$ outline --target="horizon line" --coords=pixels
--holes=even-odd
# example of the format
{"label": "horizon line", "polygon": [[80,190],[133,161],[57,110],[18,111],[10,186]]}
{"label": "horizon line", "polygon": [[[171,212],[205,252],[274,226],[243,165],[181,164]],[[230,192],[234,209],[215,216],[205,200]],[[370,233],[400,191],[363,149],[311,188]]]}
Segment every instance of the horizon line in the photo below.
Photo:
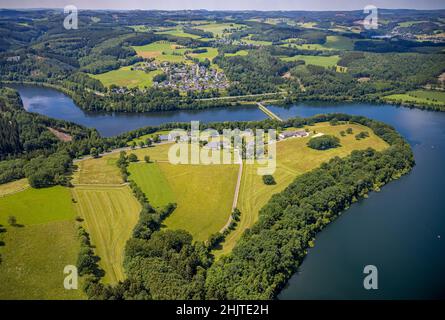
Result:
{"label": "horizon line", "polygon": [[[301,10],[296,9],[276,10],[244,9],[217,9],[219,10],[200,8],[202,9],[149,9],[151,8],[143,9],[138,9],[134,8],[128,9],[97,8],[83,8],[79,7],[78,10],[89,11],[162,11],[167,12],[190,11],[197,11],[220,12],[346,12],[363,11],[363,9],[354,9],[324,10],[319,10],[315,9],[311,10]],[[65,7],[24,7],[10,8],[0,7],[0,10],[15,10],[19,11],[30,10],[63,10]],[[377,9],[382,10],[401,10],[424,11],[428,11],[445,10],[445,7],[439,8],[424,9],[408,8],[387,8],[377,7]]]}

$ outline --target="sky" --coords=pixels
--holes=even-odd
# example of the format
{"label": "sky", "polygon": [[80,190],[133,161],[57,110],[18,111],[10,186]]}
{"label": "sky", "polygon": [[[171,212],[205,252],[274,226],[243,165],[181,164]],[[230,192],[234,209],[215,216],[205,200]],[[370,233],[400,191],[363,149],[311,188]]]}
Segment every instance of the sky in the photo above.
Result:
{"label": "sky", "polygon": [[361,10],[368,5],[374,5],[379,8],[398,8],[421,9],[445,9],[445,0],[0,0],[0,8],[61,8],[67,5],[74,5],[81,9],[142,9],[176,10],[183,9],[231,10],[315,10],[319,11],[326,10]]}

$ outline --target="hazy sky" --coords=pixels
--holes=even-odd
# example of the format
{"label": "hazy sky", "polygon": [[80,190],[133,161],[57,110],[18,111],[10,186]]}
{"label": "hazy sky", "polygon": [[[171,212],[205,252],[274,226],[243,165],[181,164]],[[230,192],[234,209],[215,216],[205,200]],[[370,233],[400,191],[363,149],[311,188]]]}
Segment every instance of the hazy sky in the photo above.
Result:
{"label": "hazy sky", "polygon": [[163,9],[167,10],[186,9],[230,10],[349,10],[362,9],[367,5],[374,5],[380,8],[401,8],[424,9],[445,9],[445,0],[117,0],[14,0],[0,0],[0,8],[60,8],[71,3],[81,9]]}

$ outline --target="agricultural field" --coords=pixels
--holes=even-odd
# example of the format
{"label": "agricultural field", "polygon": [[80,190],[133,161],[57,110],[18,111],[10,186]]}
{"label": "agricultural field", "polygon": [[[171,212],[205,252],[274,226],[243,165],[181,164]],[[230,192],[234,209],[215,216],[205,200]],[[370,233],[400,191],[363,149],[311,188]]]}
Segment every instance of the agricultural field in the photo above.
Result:
{"label": "agricultural field", "polygon": [[[54,187],[45,189],[29,189],[9,195],[0,198],[0,209],[1,207],[0,224],[6,228],[6,232],[0,234],[0,239],[4,244],[0,249],[2,260],[0,264],[0,299],[86,299],[82,290],[65,290],[63,286],[64,275],[63,270],[66,265],[76,265],[78,252],[80,247],[75,220],[76,213],[72,201],[69,189],[62,187]],[[17,220],[17,226],[9,226],[8,221],[8,216],[15,216]]]}
{"label": "agricultural field", "polygon": [[149,156],[152,161],[168,161],[168,152],[172,144],[173,143],[162,143],[164,144],[157,145],[154,147],[145,148],[132,150],[128,152],[127,153],[127,154],[131,153],[135,154],[138,158],[139,160],[143,160],[145,156]]}
{"label": "agricultural field", "polygon": [[[0,266],[0,300],[7,299],[42,299],[46,300],[71,299],[87,299],[81,288],[74,290],[67,290],[63,288],[64,275],[63,270],[66,265],[76,265],[78,253],[80,248],[74,217],[68,220],[55,221],[41,224],[27,225],[23,227],[8,227],[6,232],[2,236],[5,246],[0,248],[2,259]],[[21,217],[17,214],[18,220]],[[79,283],[80,288],[83,283]]]}
{"label": "agricultural field", "polygon": [[115,85],[121,87],[135,88],[136,87],[142,89],[146,87],[151,87],[153,84],[153,78],[157,75],[162,73],[161,69],[148,72],[141,70],[133,70],[134,66],[126,66],[119,69],[96,75],[90,74],[91,77],[100,81],[101,81],[104,86],[109,87],[112,85]]}
{"label": "agricultural field", "polygon": [[200,39],[200,36],[184,32],[183,28],[179,26],[177,27],[172,29],[164,30],[156,32],[156,34],[162,34],[174,36],[178,37],[182,37],[196,39]]}
{"label": "agricultural field", "polygon": [[78,214],[84,220],[82,223],[87,231],[90,235],[92,243],[95,247],[95,252],[101,259],[98,264],[104,269],[105,273],[103,280],[106,283],[115,283],[125,279],[123,268],[123,260],[125,244],[131,236],[134,227],[138,220],[141,207],[139,203],[132,194],[132,192],[128,186],[78,186],[73,189],[73,196],[75,200],[75,207]]}
{"label": "agricultural field", "polygon": [[321,66],[326,68],[330,67],[334,67],[340,59],[341,58],[337,55],[331,56],[321,56],[301,55],[295,55],[297,56],[281,58],[285,61],[291,61],[304,60],[307,65],[311,64],[312,65],[316,65]]}
{"label": "agricultural field", "polygon": [[249,52],[247,51],[249,50],[241,50],[239,51],[238,51],[234,53],[226,53],[225,55],[226,57],[241,56],[247,56]]}
{"label": "agricultural field", "polygon": [[142,162],[138,163],[133,163],[129,165],[130,180],[134,181],[142,190],[147,197],[151,205],[157,208],[161,208],[170,203],[174,203],[176,202],[174,194],[158,163],[145,163]]}
{"label": "agricultural field", "polygon": [[353,50],[354,46],[354,40],[347,37],[341,36],[333,36],[331,35],[326,37],[326,42],[323,44],[285,44],[281,46],[296,48],[304,50],[316,50],[320,51],[341,50]]}
{"label": "agricultural field", "polygon": [[267,46],[272,45],[272,42],[270,41],[265,41],[253,40],[251,39],[251,35],[241,38],[241,41],[247,44],[249,44],[259,46]]}
{"label": "agricultural field", "polygon": [[172,165],[168,163],[159,163],[160,170],[166,178],[174,194],[178,207],[164,222],[167,228],[176,229],[184,229],[190,232],[195,239],[203,241],[208,239],[210,235],[221,230],[227,222],[231,212],[236,183],[236,179],[239,167],[236,165],[214,165],[210,166],[202,165]]}
{"label": "agricultural field", "polygon": [[232,29],[237,29],[241,30],[247,28],[247,26],[242,24],[232,23],[209,23],[211,24],[206,24],[200,25],[196,28],[204,31],[213,33],[214,37],[221,37],[225,34],[229,34],[231,32],[226,32]]}
{"label": "agricultural field", "polygon": [[143,135],[143,136],[136,138],[129,142],[127,143],[130,147],[133,143],[133,142],[137,144],[142,141],[143,142],[145,143],[147,140],[149,138],[154,139],[152,138],[156,135],[166,135],[170,132],[168,131],[158,131],[152,134]]}
{"label": "agricultural field", "polygon": [[201,61],[205,60],[206,59],[210,60],[212,62],[214,58],[218,55],[218,50],[217,48],[207,47],[205,48],[196,48],[199,49],[206,49],[207,51],[208,52],[200,53],[197,54],[193,53],[189,54],[191,57],[199,59]]}
{"label": "agricultural field", "polygon": [[342,36],[332,36],[330,35],[326,37],[326,42],[324,45],[325,48],[336,50],[353,50],[354,46],[354,42],[355,41],[350,38]]}
{"label": "agricultural field", "polygon": [[7,225],[8,216],[15,216],[17,219],[17,223],[25,226],[37,224],[44,224],[49,222],[74,219],[75,213],[72,205],[71,196],[68,188],[57,186],[52,188],[37,189],[29,188],[23,191],[0,198],[0,205],[1,211],[0,220],[0,224]]}
{"label": "agricultural field", "polygon": [[132,46],[138,55],[144,58],[153,58],[159,62],[169,62],[173,63],[186,62],[184,54],[187,49],[176,44],[172,42],[163,41],[159,41],[143,46]]}
{"label": "agricultural field", "polygon": [[404,94],[396,94],[384,97],[386,100],[399,102],[405,103],[424,104],[438,106],[445,106],[445,92],[441,91],[423,90],[414,90],[416,91],[411,91]]}
{"label": "agricultural field", "polygon": [[[336,156],[343,157],[347,156],[354,150],[360,150],[371,147],[377,150],[382,150],[389,146],[369,129],[363,126],[355,124],[349,124],[333,126],[327,123],[320,123],[313,126],[307,127],[313,136],[314,129],[317,133],[328,134],[338,136],[341,142],[341,147],[324,151],[313,150],[307,147],[308,138],[291,138],[277,143],[277,167],[276,171],[273,175],[276,181],[276,185],[265,185],[262,180],[262,177],[257,174],[258,165],[244,165],[244,167],[238,204],[238,208],[241,212],[241,219],[236,229],[228,235],[221,250],[215,251],[215,255],[219,257],[230,252],[233,248],[238,240],[246,229],[252,227],[257,220],[260,209],[268,202],[272,195],[281,191],[293,181],[297,176],[314,169],[323,163]],[[356,140],[354,135],[362,131],[368,131],[370,135],[368,139]],[[343,137],[339,133],[345,130],[352,127],[354,134]]]}
{"label": "agricultural field", "polygon": [[78,169],[74,173],[72,182],[74,185],[85,184],[123,184],[122,178],[120,174],[119,168],[117,167],[116,162],[119,156],[118,154],[113,154],[107,156],[96,159],[88,159],[76,162]]}
{"label": "agricultural field", "polygon": [[8,195],[22,191],[27,188],[29,187],[29,185],[27,179],[22,179],[8,183],[0,185],[0,198],[5,196]]}
{"label": "agricultural field", "polygon": [[219,231],[225,226],[231,213],[239,165],[175,165],[165,162],[148,164],[140,163],[132,165],[130,169],[130,177],[139,185],[150,201],[157,205],[164,205],[170,202],[175,202],[177,206],[176,210],[163,222],[167,228],[186,230],[191,233],[195,240],[206,241],[210,235]]}

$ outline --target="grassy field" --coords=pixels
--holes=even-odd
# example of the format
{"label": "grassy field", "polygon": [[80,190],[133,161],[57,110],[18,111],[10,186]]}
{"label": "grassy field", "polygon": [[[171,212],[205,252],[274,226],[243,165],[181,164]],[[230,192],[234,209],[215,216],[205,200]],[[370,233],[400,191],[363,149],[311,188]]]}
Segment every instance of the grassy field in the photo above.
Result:
{"label": "grassy field", "polygon": [[148,163],[150,164],[139,162],[141,163],[133,163],[129,165],[130,179],[132,180],[139,186],[146,195],[151,205],[155,207],[162,207],[170,203],[176,203],[175,197],[166,178],[163,174],[157,163]]}
{"label": "grassy field", "polygon": [[206,59],[210,60],[212,62],[214,58],[218,55],[218,49],[216,48],[212,48],[208,47],[210,48],[197,48],[200,49],[205,49],[208,51],[204,53],[194,54],[190,54],[191,57],[199,59],[201,61],[205,60]]}
{"label": "grassy field", "polygon": [[404,94],[396,94],[384,97],[390,101],[400,101],[405,103],[426,104],[438,106],[445,106],[445,92],[440,91],[418,90],[414,90],[416,91],[411,91]]}
{"label": "grassy field", "polygon": [[207,240],[211,234],[219,231],[227,222],[231,212],[238,171],[238,165],[214,165],[210,166],[202,165],[172,165],[168,163],[158,163],[159,167],[161,171],[166,178],[175,197],[178,208],[165,220],[165,224],[168,228],[175,229],[183,229],[189,231],[193,236],[195,240]]}
{"label": "grassy field", "polygon": [[234,53],[226,53],[225,55],[226,57],[239,56],[246,56],[248,55],[248,51],[246,50],[241,50]]}
{"label": "grassy field", "polygon": [[342,36],[331,36],[333,35],[327,36],[326,41],[324,45],[325,48],[337,50],[353,50],[354,46],[354,42],[355,41],[350,38]]}
{"label": "grassy field", "polygon": [[326,68],[328,67],[332,67],[336,65],[340,58],[338,55],[330,56],[321,56],[301,55],[297,55],[293,57],[286,57],[282,59],[285,61],[292,61],[303,60],[308,66],[309,64],[321,66]]}
{"label": "grassy field", "polygon": [[104,283],[116,283],[125,278],[123,268],[123,255],[126,242],[131,236],[134,227],[138,221],[139,213],[141,208],[128,186],[117,187],[91,186],[89,187],[75,187],[73,191],[73,195],[76,201],[75,207],[78,213],[84,220],[83,224],[90,235],[92,240],[92,244],[96,247],[95,252],[101,259],[99,263],[106,273],[104,279]]}
{"label": "grassy field", "polygon": [[152,134],[150,134],[144,135],[138,138],[134,139],[126,144],[130,145],[129,146],[134,142],[138,144],[141,141],[146,142],[148,138],[152,138],[156,135],[166,135],[170,132],[166,130],[164,131],[158,131]]}
{"label": "grassy field", "polygon": [[119,156],[118,154],[107,155],[107,156],[96,159],[89,159],[78,162],[75,164],[78,166],[78,170],[73,174],[73,184],[122,184],[123,182],[121,177],[119,168],[117,167],[116,162]]}
{"label": "grassy field", "polygon": [[200,36],[184,32],[183,28],[178,26],[177,28],[170,29],[168,30],[156,32],[156,34],[162,34],[174,36],[179,37],[183,37],[195,39],[199,39],[200,37]]}
{"label": "grassy field", "polygon": [[265,41],[253,40],[251,39],[251,35],[250,35],[240,39],[244,42],[248,44],[256,45],[261,46],[265,46],[272,45],[272,42],[270,41]]}
{"label": "grassy field", "polygon": [[23,191],[0,198],[0,224],[7,225],[8,216],[16,216],[18,224],[22,224],[26,226],[34,224],[42,224],[55,221],[75,219],[75,212],[73,208],[69,189],[59,186],[50,188],[40,189],[29,188]]}
{"label": "grassy field", "polygon": [[228,30],[236,28],[240,28],[245,29],[246,27],[245,25],[233,23],[213,23],[209,24],[205,24],[201,25],[195,28],[208,32],[212,32],[215,38],[217,36],[221,37],[224,33],[225,30]]}
{"label": "grassy field", "polygon": [[143,160],[145,155],[149,156],[152,161],[168,161],[168,151],[172,144],[168,143],[167,144],[163,144],[148,148],[138,149],[132,150],[128,152],[127,153],[127,154],[132,153],[136,154],[139,160]]}
{"label": "grassy field", "polygon": [[1,185],[0,186],[0,198],[4,196],[18,192],[23,190],[29,187],[29,185],[27,179],[22,179],[20,180],[15,181]]}
{"label": "grassy field", "polygon": [[0,300],[9,299],[86,299],[79,283],[79,290],[66,290],[63,286],[64,275],[63,270],[66,265],[76,265],[78,252],[80,247],[74,219],[15,228],[9,227],[3,235],[4,247],[0,247],[0,252],[2,259],[0,266]]}
{"label": "grassy field", "polygon": [[161,62],[168,62],[177,63],[186,61],[184,55],[186,49],[177,45],[173,42],[159,41],[143,46],[135,46],[133,47],[139,56],[146,58],[155,58],[156,61]]}
{"label": "grassy field", "polygon": [[[316,125],[308,127],[311,131],[315,130],[318,133],[337,135],[341,142],[341,147],[325,151],[320,151],[311,149],[306,146],[308,138],[300,138],[288,139],[277,143],[277,167],[276,171],[273,175],[277,183],[276,185],[265,185],[262,180],[262,177],[257,174],[257,165],[245,165],[242,178],[239,198],[238,207],[241,212],[241,220],[236,230],[230,233],[223,245],[222,250],[215,251],[215,255],[218,257],[231,251],[240,237],[246,229],[251,227],[257,220],[260,209],[268,202],[272,195],[281,191],[293,181],[295,177],[311,170],[317,167],[322,163],[336,156],[344,157],[348,155],[354,150],[364,149],[371,147],[377,150],[384,150],[388,145],[369,129],[360,125],[351,124],[332,126],[326,123],[320,123]],[[362,131],[368,131],[371,137],[361,140],[355,140],[355,134]],[[340,132],[350,127],[353,128],[354,134],[341,137]]]}
{"label": "grassy field", "polygon": [[[341,50],[353,50],[354,46],[354,40],[347,37],[341,36],[335,36],[331,35],[326,37],[326,42],[323,44],[291,44],[290,43],[290,47],[299,49],[304,50],[316,50],[320,51]],[[288,47],[289,44],[283,44],[282,46]]]}
{"label": "grassy field", "polygon": [[90,74],[90,76],[100,81],[104,86],[108,87],[112,85],[116,85],[121,87],[125,87],[132,88],[137,87],[142,89],[145,87],[151,87],[153,84],[153,78],[157,75],[163,72],[160,70],[155,70],[147,73],[141,70],[132,70],[133,66],[127,66],[119,68],[119,69],[96,75]]}
{"label": "grassy field", "polygon": [[[130,179],[134,180],[142,189],[152,203],[157,206],[161,206],[171,202],[177,203],[178,207],[164,222],[167,227],[173,229],[183,229],[189,231],[196,240],[207,240],[211,234],[219,231],[227,222],[231,212],[239,165],[173,165],[167,162],[160,162],[148,164],[141,162],[130,165]],[[149,154],[152,160],[166,161],[168,157],[168,149],[172,144],[167,144],[150,148],[140,149],[131,152],[137,154],[139,159],[143,159],[144,155]]]}
{"label": "grassy field", "polygon": [[[71,195],[69,189],[62,187],[55,187],[44,189],[29,189],[0,198],[0,224],[6,227],[6,232],[0,235],[1,240],[6,244],[0,247],[0,252],[2,259],[0,266],[0,299],[81,299],[86,298],[81,290],[65,290],[63,286],[64,275],[63,270],[66,265],[76,265],[79,245],[74,219],[76,215],[71,199]],[[16,216],[19,226],[14,227],[7,225],[7,220],[10,215]],[[23,185],[23,181],[19,181],[18,185]]]}

